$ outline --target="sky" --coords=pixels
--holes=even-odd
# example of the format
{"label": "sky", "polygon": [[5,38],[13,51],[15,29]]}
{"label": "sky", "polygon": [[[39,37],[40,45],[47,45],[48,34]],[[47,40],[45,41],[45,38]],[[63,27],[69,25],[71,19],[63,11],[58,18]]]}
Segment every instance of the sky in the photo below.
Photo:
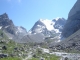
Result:
{"label": "sky", "polygon": [[37,20],[38,21],[40,19],[47,19],[51,20],[58,17],[62,17],[66,19],[68,18],[68,14],[70,10],[76,2],[78,0],[0,0],[0,15],[4,13],[7,13],[9,17],[13,22],[16,26],[22,26],[28,30],[26,31],[30,30]]}

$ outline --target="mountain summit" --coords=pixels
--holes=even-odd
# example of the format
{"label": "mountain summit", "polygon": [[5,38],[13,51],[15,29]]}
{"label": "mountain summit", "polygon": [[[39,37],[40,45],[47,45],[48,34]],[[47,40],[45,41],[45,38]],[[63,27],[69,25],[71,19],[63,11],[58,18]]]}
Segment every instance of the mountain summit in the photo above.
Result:
{"label": "mountain summit", "polygon": [[41,33],[45,35],[46,36],[53,36],[58,34],[59,36],[61,34],[63,27],[66,22],[67,21],[63,18],[57,18],[52,20],[44,19],[39,19],[34,25],[29,32],[30,34],[34,34]]}

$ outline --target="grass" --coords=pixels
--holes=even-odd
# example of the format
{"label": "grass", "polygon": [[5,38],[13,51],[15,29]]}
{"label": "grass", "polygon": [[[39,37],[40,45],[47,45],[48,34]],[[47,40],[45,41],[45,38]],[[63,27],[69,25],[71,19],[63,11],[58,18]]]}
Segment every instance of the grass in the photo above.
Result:
{"label": "grass", "polygon": [[3,38],[8,39],[8,38],[2,30],[0,28],[0,36]]}
{"label": "grass", "polygon": [[31,59],[28,60],[39,60],[39,58],[35,58],[34,57]]}
{"label": "grass", "polygon": [[40,60],[41,56],[42,57],[46,60],[60,60],[60,57],[55,55],[52,55],[47,53],[43,53],[42,50],[38,49],[37,50],[34,55],[36,56],[31,57],[33,58],[28,60]]}
{"label": "grass", "polygon": [[[23,44],[17,43],[14,41],[8,38],[6,34],[4,34],[4,33],[1,29],[0,32],[0,47],[1,49],[4,45],[6,48],[7,49],[2,49],[0,52],[0,53],[7,54],[10,56],[7,58],[0,59],[1,60],[20,60],[15,57],[18,57],[19,54],[21,54],[21,52],[26,52],[24,51],[19,50],[21,48],[25,45]],[[11,55],[12,54],[13,54],[15,58],[10,57]],[[18,49],[18,51],[14,49],[14,48],[18,48]],[[26,48],[26,47],[25,46],[25,48]],[[16,51],[16,52],[15,53],[15,51]]]}
{"label": "grass", "polygon": [[0,58],[0,60],[22,60],[20,58],[16,57],[9,57],[5,58]]}
{"label": "grass", "polygon": [[71,49],[65,49],[64,51],[68,53],[79,53],[80,55],[80,51],[75,49],[69,50]]}
{"label": "grass", "polygon": [[40,58],[41,56],[42,57],[46,60],[60,60],[60,57],[53,55],[48,54],[44,54],[40,56],[39,55],[39,58],[35,57],[37,58],[33,57],[31,57],[33,58],[29,60],[39,60]]}
{"label": "grass", "polygon": [[8,44],[4,44],[7,48],[7,50],[3,50],[3,53],[12,53],[12,51],[13,51],[15,46],[15,42],[11,41],[9,41]]}
{"label": "grass", "polygon": [[[13,41],[13,40],[8,39],[8,37],[0,30],[0,35],[2,38],[0,39],[1,41],[4,40],[6,42],[0,44],[1,46],[6,46],[7,47],[7,50],[2,50],[2,53],[4,53],[4,54],[6,53],[10,55],[10,54],[16,55],[17,56],[11,57],[10,56],[6,58],[0,58],[0,60],[21,60],[21,58],[23,58],[24,56],[23,56],[20,58],[18,57],[18,54],[22,52],[25,53],[25,51],[21,51],[20,50],[17,52],[14,51],[14,48],[18,47],[17,48],[22,48],[22,47],[25,48],[24,50],[27,48],[27,49],[33,47],[35,45],[34,43],[29,43],[29,45],[27,44],[27,45],[26,44],[20,44]],[[35,52],[36,57],[32,57],[32,59],[29,60],[39,60],[40,59],[40,57],[42,57],[45,58],[45,60],[59,60],[61,58],[54,55],[46,54],[47,53],[43,54],[43,52],[40,49],[36,49],[37,51]],[[44,47],[44,48],[49,48],[47,47],[47,44],[45,44],[43,43],[43,44],[41,44],[41,47]],[[28,46],[27,45],[28,45]],[[25,47],[24,47],[25,46]]]}

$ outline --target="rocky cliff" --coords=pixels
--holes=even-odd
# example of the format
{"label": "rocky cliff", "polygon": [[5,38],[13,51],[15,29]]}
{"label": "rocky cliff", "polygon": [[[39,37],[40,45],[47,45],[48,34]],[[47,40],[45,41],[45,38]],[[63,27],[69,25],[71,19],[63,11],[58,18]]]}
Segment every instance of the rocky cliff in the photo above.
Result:
{"label": "rocky cliff", "polygon": [[80,6],[79,8],[80,4],[80,0],[77,0],[77,1],[70,11],[68,17],[67,21],[63,29],[62,36],[65,38],[69,37],[71,35],[76,32],[76,31],[80,29]]}

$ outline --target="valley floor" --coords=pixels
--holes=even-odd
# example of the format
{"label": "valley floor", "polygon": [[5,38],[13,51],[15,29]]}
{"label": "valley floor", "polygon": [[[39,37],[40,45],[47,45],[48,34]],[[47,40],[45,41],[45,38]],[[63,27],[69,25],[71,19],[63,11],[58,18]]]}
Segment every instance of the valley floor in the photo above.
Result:
{"label": "valley floor", "polygon": [[[40,54],[38,53],[38,55],[36,54],[35,56],[32,56],[32,54],[33,52],[30,52],[28,53],[28,57],[25,58],[25,59],[22,60],[41,60],[42,58],[43,60],[65,60],[68,59],[68,60],[80,60],[80,54],[77,53],[66,53],[66,52],[50,52],[50,50],[45,48],[38,48],[42,50],[43,53],[42,54],[41,53]],[[44,55],[46,55],[44,56]],[[41,54],[41,55],[40,55]],[[36,55],[37,55],[37,56]]]}

